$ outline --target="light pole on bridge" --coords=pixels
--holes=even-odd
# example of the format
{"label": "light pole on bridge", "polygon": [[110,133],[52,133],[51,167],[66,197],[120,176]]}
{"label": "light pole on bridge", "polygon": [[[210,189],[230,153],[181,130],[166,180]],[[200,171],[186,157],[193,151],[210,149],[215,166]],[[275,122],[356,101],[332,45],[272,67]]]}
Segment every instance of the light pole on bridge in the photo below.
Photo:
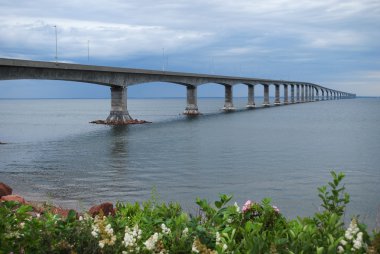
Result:
{"label": "light pole on bridge", "polygon": [[89,39],[87,44],[88,48],[88,63],[90,60],[90,41]]}
{"label": "light pole on bridge", "polygon": [[55,32],[56,46],[56,53],[55,58],[57,64],[58,61],[58,53],[57,38],[57,26],[56,25],[52,26],[55,28]]}
{"label": "light pole on bridge", "polygon": [[165,48],[162,48],[162,56],[163,60],[162,58],[163,62],[162,67],[162,71],[165,71]]}

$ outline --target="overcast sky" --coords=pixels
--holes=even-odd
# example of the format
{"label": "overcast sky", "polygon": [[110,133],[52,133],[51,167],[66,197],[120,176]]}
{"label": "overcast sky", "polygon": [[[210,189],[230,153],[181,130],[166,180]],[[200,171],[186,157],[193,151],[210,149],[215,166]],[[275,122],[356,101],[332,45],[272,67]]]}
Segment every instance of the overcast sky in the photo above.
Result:
{"label": "overcast sky", "polygon": [[[201,0],[80,0],[57,1],[53,0],[0,0],[0,57],[55,61],[55,25],[58,33],[58,60],[64,62],[152,69],[163,69],[177,71],[305,81],[320,84],[324,86],[365,96],[380,96],[380,0],[321,0],[317,1],[297,0]],[[0,81],[0,98],[93,97],[109,97],[109,88],[96,85],[54,81]],[[146,84],[129,88],[130,97],[153,96],[185,96],[185,88],[170,84]],[[199,96],[223,96],[223,88],[216,85],[207,85],[199,88]],[[246,88],[238,86],[235,96],[246,96]]]}

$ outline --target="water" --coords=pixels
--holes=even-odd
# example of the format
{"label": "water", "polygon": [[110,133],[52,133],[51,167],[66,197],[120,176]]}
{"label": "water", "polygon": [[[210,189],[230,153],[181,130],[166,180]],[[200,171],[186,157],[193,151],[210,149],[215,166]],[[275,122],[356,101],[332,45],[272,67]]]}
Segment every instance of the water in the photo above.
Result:
{"label": "water", "polygon": [[[319,202],[316,189],[330,180],[329,170],[345,171],[346,175],[345,183],[351,198],[347,217],[358,213],[373,229],[380,210],[380,155],[380,99],[360,99],[319,102],[241,111],[226,114],[220,112],[224,99],[199,99],[199,108],[205,115],[190,119],[179,114],[185,109],[185,99],[129,99],[129,111],[133,117],[153,121],[152,124],[117,127],[88,124],[90,120],[105,119],[110,109],[110,100],[0,100],[0,140],[9,144],[0,146],[0,180],[14,187],[14,191],[31,200],[48,200],[62,206],[83,210],[94,204],[105,201],[140,201],[148,199],[155,188],[162,201],[178,201],[188,210],[195,209],[194,200],[200,196],[214,201],[220,193],[232,194],[239,204],[250,198],[257,201],[269,196],[287,217],[311,215],[318,210]],[[246,99],[235,99],[236,108],[244,108]]]}

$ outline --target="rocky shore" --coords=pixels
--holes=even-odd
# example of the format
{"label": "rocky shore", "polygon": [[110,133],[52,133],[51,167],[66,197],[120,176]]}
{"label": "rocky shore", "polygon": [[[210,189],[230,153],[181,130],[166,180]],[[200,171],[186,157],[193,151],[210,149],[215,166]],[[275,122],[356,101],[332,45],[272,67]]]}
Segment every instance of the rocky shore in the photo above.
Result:
{"label": "rocky shore", "polygon": [[[74,209],[67,209],[44,202],[28,201],[21,196],[13,193],[13,189],[5,183],[0,182],[0,202],[9,201],[14,201],[19,203],[23,205],[30,205],[33,209],[32,215],[37,217],[44,213],[48,212],[59,215],[63,217],[67,217],[70,211]],[[89,210],[83,213],[87,213],[93,217],[101,213],[105,215],[115,215],[115,209],[112,203],[106,202],[101,204],[92,206]],[[74,211],[77,215],[78,218],[83,212]]]}
{"label": "rocky shore", "polygon": [[151,122],[143,120],[133,119],[131,120],[126,121],[128,122],[111,122],[111,123],[104,120],[96,120],[89,122],[95,124],[114,125],[123,125],[136,124],[140,124],[153,123]]}

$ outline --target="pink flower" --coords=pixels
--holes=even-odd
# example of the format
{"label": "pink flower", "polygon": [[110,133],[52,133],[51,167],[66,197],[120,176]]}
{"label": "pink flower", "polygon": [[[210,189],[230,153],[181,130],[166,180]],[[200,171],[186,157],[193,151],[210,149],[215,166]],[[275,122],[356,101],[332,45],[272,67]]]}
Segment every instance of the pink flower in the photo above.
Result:
{"label": "pink flower", "polygon": [[251,207],[253,203],[251,200],[247,200],[245,204],[244,204],[242,208],[242,212],[244,213],[251,208]]}
{"label": "pink flower", "polygon": [[272,207],[276,213],[280,213],[280,209],[276,206],[272,206]]}

